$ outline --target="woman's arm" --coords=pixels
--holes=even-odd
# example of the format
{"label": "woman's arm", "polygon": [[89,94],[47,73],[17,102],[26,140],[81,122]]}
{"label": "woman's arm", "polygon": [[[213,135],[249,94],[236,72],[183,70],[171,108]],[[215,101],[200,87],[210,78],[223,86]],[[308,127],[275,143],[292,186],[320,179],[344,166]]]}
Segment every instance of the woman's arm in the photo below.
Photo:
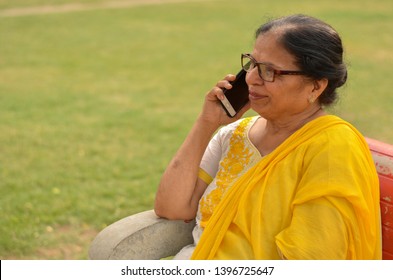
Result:
{"label": "woman's arm", "polygon": [[182,219],[184,220],[193,219],[197,210],[198,202],[204,191],[208,185],[198,178],[199,166],[204,152],[212,136],[217,128],[213,126],[206,125],[202,120],[198,119],[183,143],[166,169],[161,179],[156,196],[155,207],[155,211],[158,216],[164,217],[170,219]]}
{"label": "woman's arm", "polygon": [[199,201],[207,186],[207,184],[198,178],[199,167],[202,157],[209,142],[215,131],[222,125],[227,124],[239,119],[250,106],[245,106],[236,118],[228,118],[221,106],[218,99],[223,99],[223,92],[221,88],[231,88],[229,81],[234,81],[235,75],[228,75],[225,80],[220,81],[206,96],[204,105],[202,111],[185,140],[166,169],[161,179],[156,196],[155,205],[155,211],[158,216],[164,217],[170,219],[180,219],[187,220],[195,218]]}

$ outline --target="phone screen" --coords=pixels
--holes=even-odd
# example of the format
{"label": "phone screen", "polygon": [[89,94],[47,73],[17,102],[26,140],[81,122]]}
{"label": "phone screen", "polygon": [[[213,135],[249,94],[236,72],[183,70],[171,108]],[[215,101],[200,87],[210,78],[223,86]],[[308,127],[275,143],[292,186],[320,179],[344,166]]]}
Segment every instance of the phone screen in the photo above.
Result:
{"label": "phone screen", "polygon": [[246,71],[242,70],[237,74],[235,81],[231,82],[233,88],[229,89],[224,89],[225,100],[221,100],[221,104],[222,104],[228,116],[233,117],[246,105],[249,100],[248,96],[249,96],[248,86],[245,80],[246,75]]}

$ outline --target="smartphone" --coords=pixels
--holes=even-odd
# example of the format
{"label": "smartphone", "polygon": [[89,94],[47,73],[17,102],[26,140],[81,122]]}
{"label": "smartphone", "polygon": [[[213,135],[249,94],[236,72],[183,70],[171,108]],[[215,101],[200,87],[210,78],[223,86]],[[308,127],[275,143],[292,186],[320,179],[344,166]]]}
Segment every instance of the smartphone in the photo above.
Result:
{"label": "smartphone", "polygon": [[246,105],[249,100],[249,95],[248,86],[245,80],[246,75],[246,71],[242,70],[236,75],[236,79],[232,82],[231,81],[232,87],[231,89],[223,89],[225,97],[224,100],[220,100],[222,105],[226,112],[229,117],[233,117]]}

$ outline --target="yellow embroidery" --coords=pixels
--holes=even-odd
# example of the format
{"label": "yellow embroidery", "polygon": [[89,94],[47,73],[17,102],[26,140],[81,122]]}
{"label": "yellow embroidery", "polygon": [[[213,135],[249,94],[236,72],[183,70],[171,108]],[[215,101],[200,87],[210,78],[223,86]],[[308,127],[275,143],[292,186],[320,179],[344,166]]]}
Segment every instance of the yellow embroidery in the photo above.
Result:
{"label": "yellow embroidery", "polygon": [[246,118],[239,123],[230,139],[229,150],[227,154],[220,163],[220,167],[216,177],[216,188],[214,189],[200,200],[200,208],[201,218],[200,225],[203,229],[208,222],[215,208],[221,200],[227,190],[241,174],[244,169],[249,163],[253,152],[245,145],[245,141],[248,125],[253,118]]}

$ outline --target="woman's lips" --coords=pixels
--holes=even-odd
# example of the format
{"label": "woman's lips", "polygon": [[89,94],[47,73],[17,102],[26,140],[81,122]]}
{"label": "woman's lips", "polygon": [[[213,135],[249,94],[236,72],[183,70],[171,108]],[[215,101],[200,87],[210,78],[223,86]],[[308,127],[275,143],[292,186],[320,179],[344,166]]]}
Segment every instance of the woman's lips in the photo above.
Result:
{"label": "woman's lips", "polygon": [[252,100],[257,100],[265,98],[267,98],[267,96],[265,95],[259,94],[254,91],[250,90],[249,93],[249,99]]}

